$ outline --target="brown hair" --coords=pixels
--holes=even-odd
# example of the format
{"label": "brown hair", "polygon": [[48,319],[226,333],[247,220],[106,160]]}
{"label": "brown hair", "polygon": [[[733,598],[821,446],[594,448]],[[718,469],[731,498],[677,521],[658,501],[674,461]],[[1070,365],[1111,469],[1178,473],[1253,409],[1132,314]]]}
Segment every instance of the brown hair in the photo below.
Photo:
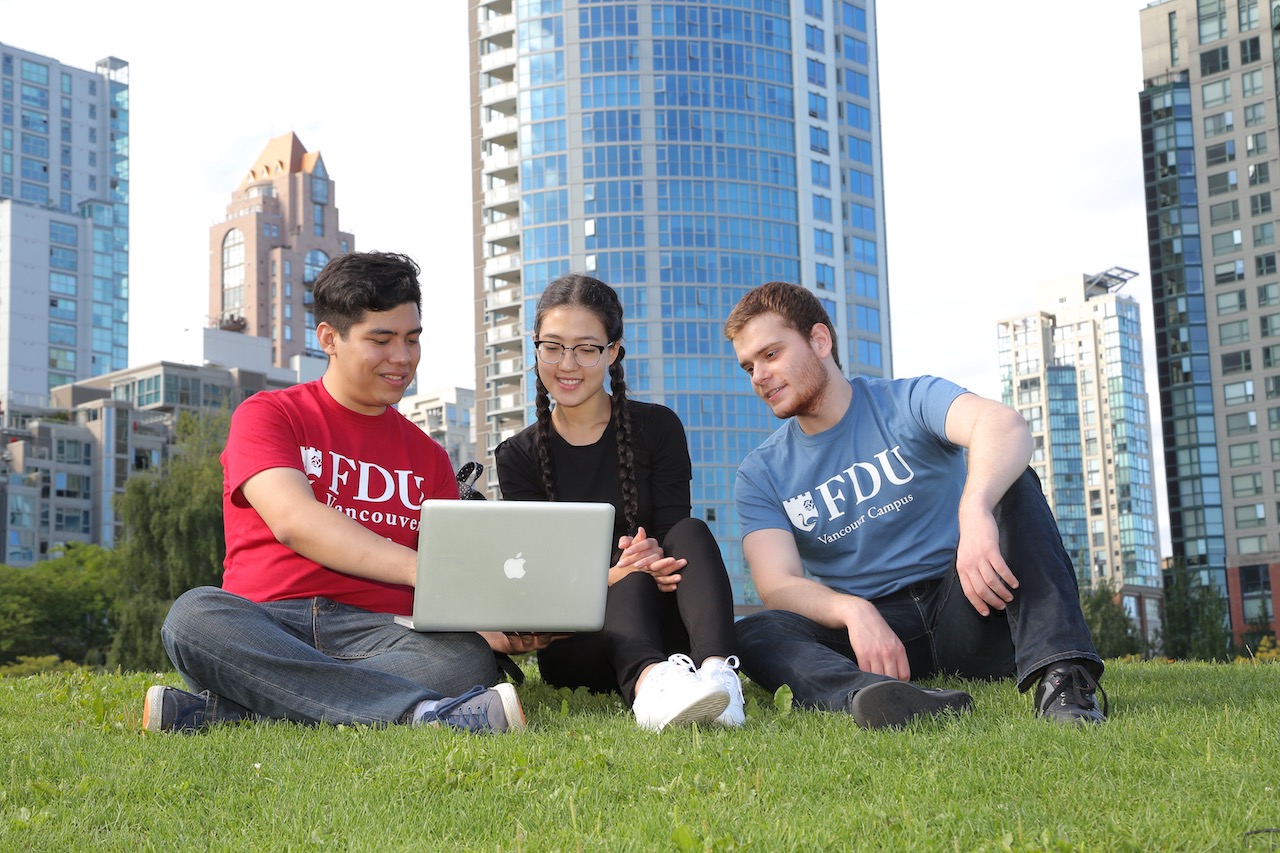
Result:
{"label": "brown hair", "polygon": [[837,368],[841,367],[838,351],[836,332],[830,317],[817,297],[810,291],[798,285],[779,281],[774,281],[758,286],[747,293],[733,309],[725,323],[724,332],[727,339],[732,341],[752,319],[765,314],[775,314],[789,327],[801,334],[806,340],[810,340],[812,327],[818,323],[826,326],[832,339],[831,354]]}
{"label": "brown hair", "polygon": [[[535,314],[534,333],[536,338],[546,312],[563,307],[579,307],[591,312],[603,323],[608,343],[618,342],[617,357],[609,368],[612,418],[617,438],[619,466],[619,478],[623,500],[623,513],[628,531],[634,532],[638,526],[638,496],[631,439],[631,423],[626,401],[626,387],[623,364],[625,351],[620,342],[623,336],[623,309],[617,293],[603,281],[581,274],[567,274],[551,282],[540,297]],[[550,463],[551,410],[549,393],[535,367],[536,389],[535,398],[537,421],[533,437],[536,458],[548,500],[556,500],[553,470]]]}

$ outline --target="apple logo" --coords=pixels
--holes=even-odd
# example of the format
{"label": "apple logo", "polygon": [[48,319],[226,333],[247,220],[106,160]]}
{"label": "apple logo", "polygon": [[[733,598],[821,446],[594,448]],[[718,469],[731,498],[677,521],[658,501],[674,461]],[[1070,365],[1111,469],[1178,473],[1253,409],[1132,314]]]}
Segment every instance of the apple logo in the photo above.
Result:
{"label": "apple logo", "polygon": [[513,579],[521,579],[526,573],[524,566],[525,560],[520,552],[513,558],[507,559],[504,564],[504,572],[507,577]]}

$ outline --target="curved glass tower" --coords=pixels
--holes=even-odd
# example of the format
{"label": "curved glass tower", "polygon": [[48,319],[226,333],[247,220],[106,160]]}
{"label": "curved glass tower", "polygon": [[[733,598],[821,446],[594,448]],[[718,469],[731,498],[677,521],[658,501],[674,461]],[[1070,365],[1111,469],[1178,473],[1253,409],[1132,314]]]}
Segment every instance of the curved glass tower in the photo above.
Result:
{"label": "curved glass tower", "polygon": [[748,289],[771,279],[798,282],[820,294],[838,328],[842,364],[851,373],[880,376],[890,373],[873,1],[828,0],[708,0],[704,2],[590,2],[575,0],[472,0],[477,320],[477,452],[485,458],[491,494],[497,495],[491,449],[529,422],[533,395],[529,334],[535,301],[551,279],[570,271],[594,274],[620,291],[626,312],[628,385],[633,397],[668,405],[685,421],[693,464],[693,513],[708,522],[721,544],[739,604],[757,602],[742,558],[732,492],[737,464],[779,424],[753,393],[721,331],[726,315]]}

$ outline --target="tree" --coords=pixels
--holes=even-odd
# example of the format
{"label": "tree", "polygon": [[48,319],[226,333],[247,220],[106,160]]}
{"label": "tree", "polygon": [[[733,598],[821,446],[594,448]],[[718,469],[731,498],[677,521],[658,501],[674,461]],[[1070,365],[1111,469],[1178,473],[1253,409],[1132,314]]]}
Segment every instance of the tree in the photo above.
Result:
{"label": "tree", "polygon": [[1162,634],[1164,652],[1168,657],[1180,659],[1230,660],[1231,638],[1227,623],[1227,603],[1216,589],[1205,583],[1180,560],[1164,573],[1165,591],[1165,609]]}
{"label": "tree", "polygon": [[107,592],[111,577],[112,553],[97,546],[71,543],[63,555],[39,563],[29,568],[0,567],[0,663],[8,663],[20,657],[51,657],[82,664],[101,665],[112,636]]}
{"label": "tree", "polygon": [[176,426],[176,438],[172,454],[159,470],[131,476],[115,505],[124,530],[115,577],[112,612],[117,628],[107,665],[128,669],[163,670],[171,666],[160,642],[159,629],[175,597],[196,586],[220,584],[225,547],[221,496],[223,475],[219,457],[226,442],[230,415],[225,411],[213,413],[181,413]]}
{"label": "tree", "polygon": [[1103,580],[1081,596],[1082,611],[1099,655],[1105,659],[1137,654],[1143,651],[1144,643],[1137,626],[1128,617],[1112,583],[1108,580]]}

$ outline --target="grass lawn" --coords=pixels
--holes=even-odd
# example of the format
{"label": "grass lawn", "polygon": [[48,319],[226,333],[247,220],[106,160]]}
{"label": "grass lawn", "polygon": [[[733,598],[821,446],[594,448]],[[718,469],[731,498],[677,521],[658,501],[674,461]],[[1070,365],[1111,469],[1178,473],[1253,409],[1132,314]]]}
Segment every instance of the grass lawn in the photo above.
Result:
{"label": "grass lawn", "polygon": [[968,718],[924,721],[902,731],[862,731],[847,716],[776,709],[772,696],[749,685],[747,726],[739,730],[687,727],[656,734],[640,731],[619,699],[558,692],[532,678],[521,690],[530,726],[525,734],[483,737],[430,728],[303,727],[291,724],[236,724],[193,736],[148,734],[139,730],[143,694],[156,676],[60,674],[0,680],[0,850],[663,850],[1195,850],[1267,851],[1280,849],[1280,666],[1118,662],[1103,681],[1111,697],[1111,722],[1086,729],[1063,728],[1032,718],[1030,700],[1007,682],[967,684],[977,708]]}

